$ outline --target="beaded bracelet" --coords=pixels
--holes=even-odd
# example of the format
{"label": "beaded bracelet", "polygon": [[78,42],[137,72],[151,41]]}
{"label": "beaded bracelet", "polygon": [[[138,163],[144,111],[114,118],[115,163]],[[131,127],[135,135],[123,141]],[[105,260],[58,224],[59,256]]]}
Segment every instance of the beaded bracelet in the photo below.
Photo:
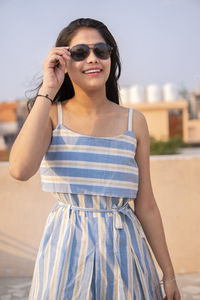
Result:
{"label": "beaded bracelet", "polygon": [[55,101],[51,99],[48,95],[49,94],[43,95],[38,94],[37,97],[40,96],[40,97],[44,97],[50,100],[52,104],[54,102]]}
{"label": "beaded bracelet", "polygon": [[176,281],[176,277],[174,277],[174,278],[170,280],[166,280],[166,281],[162,279],[161,281],[160,279],[160,284],[170,284],[172,282]]}

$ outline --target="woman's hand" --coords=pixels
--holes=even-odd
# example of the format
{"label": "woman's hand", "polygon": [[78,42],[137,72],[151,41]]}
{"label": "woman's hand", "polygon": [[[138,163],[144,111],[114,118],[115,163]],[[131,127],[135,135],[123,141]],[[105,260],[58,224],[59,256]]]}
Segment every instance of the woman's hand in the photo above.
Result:
{"label": "woman's hand", "polygon": [[164,290],[166,295],[164,299],[165,300],[180,300],[181,298],[178,287],[176,281],[172,281],[174,282],[167,283],[165,284],[164,282]]}
{"label": "woman's hand", "polygon": [[48,89],[55,90],[57,94],[57,92],[60,88],[64,80],[65,74],[66,64],[67,62],[70,58],[70,52],[68,51],[69,47],[55,47],[50,50],[50,51],[43,63],[43,72],[44,70],[43,79],[43,87],[47,88]]}

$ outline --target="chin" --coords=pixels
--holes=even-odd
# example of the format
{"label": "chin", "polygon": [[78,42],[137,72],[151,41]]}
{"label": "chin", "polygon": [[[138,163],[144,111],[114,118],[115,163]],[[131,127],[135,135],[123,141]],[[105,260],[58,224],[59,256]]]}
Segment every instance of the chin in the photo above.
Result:
{"label": "chin", "polygon": [[78,89],[77,88],[82,90],[87,93],[88,92],[98,92],[100,90],[105,90],[106,88],[106,78],[90,78],[92,80],[79,80],[73,81],[72,79],[72,83],[74,87],[74,90]]}
{"label": "chin", "polygon": [[92,92],[97,91],[103,89],[105,89],[106,85],[106,83],[105,82],[101,83],[103,82],[99,83],[101,82],[96,83],[98,82],[91,82],[87,84],[82,85],[84,84],[79,85],[79,86],[82,90],[88,92],[86,91],[90,92],[88,91],[94,91]]}

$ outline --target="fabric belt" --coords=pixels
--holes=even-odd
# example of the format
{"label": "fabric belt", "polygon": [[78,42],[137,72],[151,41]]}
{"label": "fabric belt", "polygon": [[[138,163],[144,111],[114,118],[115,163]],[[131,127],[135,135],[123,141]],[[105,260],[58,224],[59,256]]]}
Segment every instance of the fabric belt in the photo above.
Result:
{"label": "fabric belt", "polygon": [[59,203],[57,206],[57,208],[62,206],[65,207],[69,206],[70,209],[74,210],[92,212],[102,212],[109,213],[109,212],[113,213],[113,222],[114,222],[113,226],[114,228],[113,232],[114,236],[114,250],[115,254],[119,254],[119,234],[118,230],[124,228],[123,225],[121,214],[128,216],[133,222],[133,219],[130,212],[131,208],[129,207],[128,202],[122,206],[118,208],[106,209],[102,209],[86,208],[70,205],[68,202],[66,205],[63,203]]}
{"label": "fabric belt", "polygon": [[120,213],[121,213],[130,217],[129,210],[128,201],[126,204],[119,208],[106,209],[102,209],[86,208],[78,207],[70,205],[71,209],[76,210],[78,210],[90,212],[104,212],[109,213],[109,212],[113,213],[114,221],[114,225],[116,229],[121,229],[123,228],[123,224],[122,219]]}

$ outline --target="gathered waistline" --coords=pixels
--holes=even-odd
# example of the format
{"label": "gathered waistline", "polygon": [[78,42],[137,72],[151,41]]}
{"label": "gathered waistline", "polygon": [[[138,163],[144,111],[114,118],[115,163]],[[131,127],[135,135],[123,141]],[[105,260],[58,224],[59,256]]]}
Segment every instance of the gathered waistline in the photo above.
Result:
{"label": "gathered waistline", "polygon": [[99,212],[111,213],[109,212],[113,213],[114,219],[114,224],[116,229],[121,229],[123,228],[123,224],[120,213],[124,214],[122,215],[126,215],[130,218],[131,218],[130,213],[131,208],[129,206],[127,201],[123,206],[122,206],[118,208],[104,209],[86,208],[72,205],[68,203],[63,203],[59,202],[56,206],[56,208],[61,207],[69,207],[69,209],[71,209],[75,211],[79,211],[94,212],[101,213]]}
{"label": "gathered waistline", "polygon": [[126,207],[127,207],[128,203],[128,201],[126,204],[118,208],[104,209],[87,208],[85,208],[76,206],[70,205],[71,208],[75,210],[87,211],[98,212],[116,212],[120,211]]}
{"label": "gathered waistline", "polygon": [[[70,212],[70,210],[79,211],[94,212],[101,213],[99,212],[112,213],[113,215],[113,226],[114,232],[113,230],[114,238],[114,249],[115,253],[118,253],[119,245],[119,232],[118,230],[124,229],[124,225],[122,219],[122,214],[125,218],[126,215],[131,221],[132,222],[134,222],[137,227],[138,227],[136,219],[137,219],[134,212],[129,205],[129,201],[122,206],[109,209],[103,209],[87,208],[71,205],[73,204],[67,203],[59,202],[53,211],[55,211],[59,208],[68,208]],[[142,229],[140,227],[140,231],[141,237],[145,237],[145,236]]]}

